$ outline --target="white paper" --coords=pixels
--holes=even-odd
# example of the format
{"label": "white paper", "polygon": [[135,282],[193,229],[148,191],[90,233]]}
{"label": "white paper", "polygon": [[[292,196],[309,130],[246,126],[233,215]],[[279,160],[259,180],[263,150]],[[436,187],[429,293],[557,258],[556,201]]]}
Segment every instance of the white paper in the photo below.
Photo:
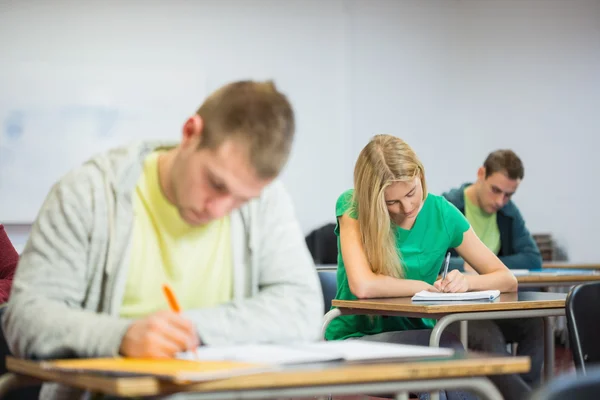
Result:
{"label": "white paper", "polygon": [[530,270],[526,269],[511,269],[510,271],[512,272],[514,276],[519,276],[528,275],[530,274]]}
{"label": "white paper", "polygon": [[493,300],[500,296],[500,290],[488,290],[486,291],[476,291],[460,293],[442,293],[426,291],[421,291],[415,294],[412,298],[413,301],[445,301],[478,300]]}
{"label": "white paper", "polygon": [[[242,362],[279,365],[284,364],[292,364],[341,360],[341,355],[326,352],[310,351],[306,349],[291,347],[293,346],[265,344],[257,344],[255,345],[217,346],[205,346],[199,347],[196,351],[199,360],[237,361]],[[186,353],[180,358],[193,359],[193,354]]]}
{"label": "white paper", "polygon": [[338,354],[348,361],[360,361],[378,359],[411,358],[434,356],[449,356],[455,353],[453,349],[411,345],[407,345],[364,341],[360,340],[343,340],[339,341],[331,341],[306,344],[302,346],[308,350],[322,352],[330,352]]}
{"label": "white paper", "polygon": [[[196,351],[199,360],[234,361],[263,364],[278,365],[309,363],[343,360],[350,361],[360,361],[393,359],[398,358],[437,357],[449,356],[453,354],[453,349],[420,346],[382,343],[354,340],[345,340],[284,345],[264,344],[228,346],[200,346]],[[183,353],[178,357],[190,360],[194,359],[194,353]]]}

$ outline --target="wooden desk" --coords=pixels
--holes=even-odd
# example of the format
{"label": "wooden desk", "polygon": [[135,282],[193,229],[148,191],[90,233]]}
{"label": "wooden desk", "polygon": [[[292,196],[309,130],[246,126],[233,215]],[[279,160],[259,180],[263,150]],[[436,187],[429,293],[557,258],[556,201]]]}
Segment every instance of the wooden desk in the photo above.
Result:
{"label": "wooden desk", "polygon": [[554,269],[570,269],[568,268],[577,269],[585,269],[600,270],[600,263],[582,263],[552,262],[547,263],[543,263],[543,268]]}
{"label": "wooden desk", "polygon": [[600,270],[597,274],[595,271],[589,271],[577,273],[576,270],[572,273],[565,272],[565,270],[558,271],[553,275],[550,269],[546,272],[538,273],[532,271],[530,274],[516,276],[518,282],[520,287],[541,287],[564,286],[572,286],[588,282],[595,282],[600,281]]}
{"label": "wooden desk", "polygon": [[560,293],[523,292],[502,294],[499,298],[492,302],[436,302],[432,303],[420,302],[414,302],[409,298],[395,298],[352,300],[333,300],[332,305],[336,307],[325,315],[322,331],[323,336],[327,327],[331,321],[341,315],[362,314],[430,318],[438,320],[431,334],[430,341],[430,346],[439,346],[441,335],[444,329],[452,323],[460,321],[543,317],[545,332],[544,338],[545,356],[545,362],[544,366],[547,380],[551,378],[554,372],[554,344],[553,329],[551,317],[565,315],[566,294]]}
{"label": "wooden desk", "polygon": [[[369,314],[383,314],[388,316],[390,312],[398,315],[425,318],[440,318],[446,315],[455,313],[517,310],[530,309],[560,309],[565,307],[565,295],[553,293],[522,292],[502,293],[499,298],[492,302],[463,301],[431,302],[413,302],[410,297],[400,298],[389,298],[354,300],[333,300],[332,305],[345,310],[359,310],[364,310]],[[350,314],[358,314],[357,311]]]}
{"label": "wooden desk", "polygon": [[529,357],[514,357],[469,353],[446,358],[412,360],[404,362],[395,362],[368,364],[331,363],[307,365],[282,371],[251,375],[200,383],[183,384],[161,381],[152,377],[114,377],[91,374],[56,372],[43,369],[38,362],[7,357],[7,369],[24,379],[33,377],[45,382],[55,382],[82,389],[121,397],[144,396],[158,396],[184,392],[195,392],[194,399],[231,399],[235,398],[256,399],[286,397],[306,397],[330,394],[336,395],[362,393],[399,393],[411,391],[429,391],[447,389],[469,389],[488,400],[502,400],[501,394],[485,376],[490,375],[522,373],[529,371],[530,363]]}

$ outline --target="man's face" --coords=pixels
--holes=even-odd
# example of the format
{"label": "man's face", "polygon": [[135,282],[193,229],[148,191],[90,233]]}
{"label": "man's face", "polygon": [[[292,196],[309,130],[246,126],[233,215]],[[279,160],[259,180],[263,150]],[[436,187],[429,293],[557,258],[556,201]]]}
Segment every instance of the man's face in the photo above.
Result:
{"label": "man's face", "polygon": [[198,151],[198,145],[200,141],[200,132],[193,132],[188,136],[184,133],[184,137],[179,154],[175,158],[171,172],[171,180],[175,204],[183,220],[192,225],[201,225],[227,215],[251,199],[258,197],[261,193],[264,187],[270,183],[272,179],[259,178],[250,164],[245,144],[228,139],[215,149],[202,148]]}
{"label": "man's face", "polygon": [[477,193],[478,201],[480,206],[485,212],[490,214],[498,211],[506,205],[516,191],[521,181],[520,179],[510,179],[504,172],[497,172],[493,173],[486,178],[485,175],[485,170],[482,166],[478,172],[478,181],[479,183]]}

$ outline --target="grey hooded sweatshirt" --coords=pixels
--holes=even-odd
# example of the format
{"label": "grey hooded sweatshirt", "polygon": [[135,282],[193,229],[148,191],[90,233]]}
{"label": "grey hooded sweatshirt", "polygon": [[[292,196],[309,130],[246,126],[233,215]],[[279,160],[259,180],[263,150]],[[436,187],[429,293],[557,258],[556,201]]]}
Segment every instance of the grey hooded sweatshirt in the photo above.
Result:
{"label": "grey hooded sweatshirt", "polygon": [[[133,221],[132,195],[143,169],[144,160],[153,150],[170,145],[144,142],[109,151],[94,158],[64,176],[51,190],[38,215],[18,265],[9,302],[3,318],[3,328],[11,351],[16,357],[43,359],[73,357],[105,357],[118,355],[121,341],[131,321],[118,317],[127,277]],[[268,342],[291,342],[317,340],[324,306],[316,271],[295,215],[290,198],[280,182],[275,181],[265,189],[260,197],[249,202],[231,214],[231,235],[234,266],[234,288],[232,302],[214,307],[186,311],[185,315],[194,323],[202,342],[207,345]],[[47,383],[42,390],[41,399],[76,399],[81,397],[82,391]]]}

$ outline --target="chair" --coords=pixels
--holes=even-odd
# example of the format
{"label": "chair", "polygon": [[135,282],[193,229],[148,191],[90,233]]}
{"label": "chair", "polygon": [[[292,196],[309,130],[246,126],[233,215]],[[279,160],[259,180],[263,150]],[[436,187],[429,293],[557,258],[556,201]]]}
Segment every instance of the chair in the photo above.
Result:
{"label": "chair", "polygon": [[337,237],[334,231],[336,224],[332,223],[329,223],[318,228],[309,233],[306,237],[305,240],[315,264],[337,264],[337,257],[338,253],[337,244]]}
{"label": "chair", "polygon": [[574,362],[576,367],[581,373],[585,374],[588,367],[593,364],[600,363],[600,343],[597,336],[600,331],[600,311],[598,311],[598,304],[600,304],[600,282],[595,282],[576,286],[569,293],[566,300],[566,315],[570,346],[572,350]]}
{"label": "chair", "polygon": [[587,375],[575,374],[565,375],[552,380],[548,385],[545,385],[533,393],[530,400],[563,400],[567,399],[590,400],[596,400],[600,391],[600,367],[593,367],[588,369]]}
{"label": "chair", "polygon": [[[6,368],[6,356],[12,355],[10,351],[1,326],[0,327],[0,381],[2,384],[2,388],[0,388],[1,398],[7,400],[31,400],[38,399],[41,386],[40,384],[31,384],[27,382],[25,387],[21,386],[17,383],[12,381],[13,377]],[[0,320],[1,322],[5,308],[0,306]]]}
{"label": "chair", "polygon": [[337,291],[337,272],[334,270],[319,270],[318,273],[321,285],[324,302],[324,314],[328,312],[331,308],[331,304],[336,295]]}

